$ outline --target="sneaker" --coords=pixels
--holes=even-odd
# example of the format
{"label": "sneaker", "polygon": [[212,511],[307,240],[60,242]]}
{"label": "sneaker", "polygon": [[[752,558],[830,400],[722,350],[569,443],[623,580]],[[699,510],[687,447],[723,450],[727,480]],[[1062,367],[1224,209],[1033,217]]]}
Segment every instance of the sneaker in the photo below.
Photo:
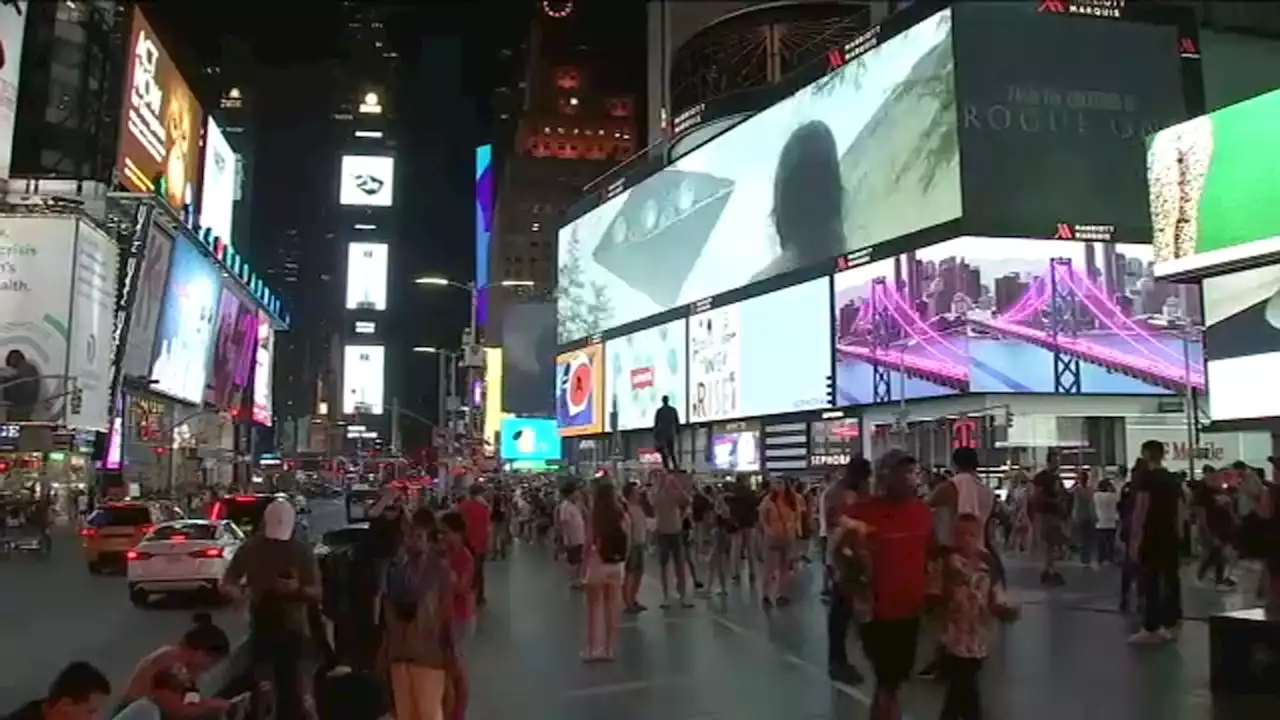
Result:
{"label": "sneaker", "polygon": [[691,601],[687,599],[682,598],[680,601],[680,607],[684,609],[690,609],[695,607],[695,604]]}
{"label": "sneaker", "polygon": [[1132,645],[1151,645],[1166,642],[1169,638],[1163,631],[1148,631],[1143,629],[1131,635],[1128,639],[1128,643]]}
{"label": "sneaker", "polygon": [[668,610],[672,608],[672,604],[670,600],[665,600],[660,603],[659,607],[664,610]]}

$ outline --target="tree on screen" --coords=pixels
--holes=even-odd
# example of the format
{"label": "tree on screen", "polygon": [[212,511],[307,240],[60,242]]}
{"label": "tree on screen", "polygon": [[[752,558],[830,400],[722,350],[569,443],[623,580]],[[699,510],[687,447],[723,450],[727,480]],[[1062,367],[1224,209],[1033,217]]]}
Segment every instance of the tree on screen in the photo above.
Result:
{"label": "tree on screen", "polygon": [[574,227],[571,231],[558,272],[557,305],[561,341],[573,340],[601,332],[610,326],[613,315],[612,301],[604,284],[589,279],[582,258],[581,241]]}

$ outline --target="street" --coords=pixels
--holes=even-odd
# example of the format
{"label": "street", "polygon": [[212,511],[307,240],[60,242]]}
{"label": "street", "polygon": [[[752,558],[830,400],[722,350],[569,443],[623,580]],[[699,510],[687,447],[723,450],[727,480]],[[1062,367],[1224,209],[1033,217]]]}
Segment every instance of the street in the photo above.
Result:
{"label": "street", "polygon": [[[231,636],[234,645],[247,631],[245,616],[226,608],[163,601],[144,611],[131,605],[123,575],[90,576],[80,556],[78,539],[68,527],[55,529],[53,556],[47,560],[19,554],[0,564],[0,636],[4,652],[0,654],[0,715],[25,702],[43,696],[50,681],[63,666],[74,660],[88,661],[103,670],[117,689],[126,681],[140,658],[164,644],[177,641],[190,624],[190,615],[197,609],[211,609],[218,624]],[[341,501],[317,500],[311,502],[312,537],[346,523]]]}
{"label": "street", "polygon": [[[866,717],[870,688],[831,683],[826,677],[824,607],[813,597],[798,598],[789,608],[766,614],[743,587],[724,600],[699,600],[694,610],[658,611],[658,588],[652,568],[641,597],[652,609],[637,618],[624,618],[617,663],[583,664],[578,657],[581,634],[581,597],[566,588],[562,570],[551,563],[549,550],[521,546],[510,561],[489,563],[489,607],[482,612],[469,663],[473,678],[472,720],[496,720],[518,716],[586,720],[799,720]],[[1051,720],[1161,718],[1241,720],[1275,712],[1275,705],[1221,708],[1215,713],[1208,690],[1208,625],[1202,620],[1216,608],[1245,601],[1241,597],[1190,586],[1185,591],[1189,619],[1176,646],[1132,648],[1125,643],[1132,621],[1115,611],[1117,581],[1111,569],[1094,570],[1066,567],[1067,587],[1057,590],[1040,590],[1032,563],[1010,560],[1015,595],[1024,606],[1021,620],[993,638],[992,655],[982,673],[988,718]],[[938,717],[942,687],[935,681],[911,681],[904,698],[906,717],[916,720]],[[852,641],[855,663],[867,668]],[[922,665],[930,648],[923,642],[919,655]]]}

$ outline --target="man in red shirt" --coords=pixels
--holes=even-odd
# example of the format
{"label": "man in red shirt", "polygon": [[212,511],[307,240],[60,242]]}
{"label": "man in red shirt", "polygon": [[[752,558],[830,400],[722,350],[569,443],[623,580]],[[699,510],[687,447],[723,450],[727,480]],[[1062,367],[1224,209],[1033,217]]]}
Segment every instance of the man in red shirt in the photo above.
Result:
{"label": "man in red shirt", "polygon": [[870,527],[867,534],[871,561],[871,580],[872,608],[871,619],[861,626],[860,633],[864,652],[874,671],[876,686],[870,714],[872,720],[901,720],[900,686],[910,677],[914,664],[926,587],[927,556],[932,533],[932,516],[926,504],[918,498],[915,490],[916,460],[902,450],[890,450],[877,461],[875,496],[854,505],[852,517]]}
{"label": "man in red shirt", "polygon": [[473,482],[469,490],[469,497],[458,504],[457,510],[465,520],[468,545],[475,558],[474,588],[476,605],[481,608],[486,604],[484,575],[485,559],[488,552],[491,528],[490,509],[484,499],[485,487],[478,482]]}

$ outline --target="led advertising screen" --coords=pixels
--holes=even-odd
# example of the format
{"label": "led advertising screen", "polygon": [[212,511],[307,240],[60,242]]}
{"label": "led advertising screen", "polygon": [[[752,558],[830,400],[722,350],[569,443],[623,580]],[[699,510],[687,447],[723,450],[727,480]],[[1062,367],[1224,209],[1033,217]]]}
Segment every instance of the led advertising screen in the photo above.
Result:
{"label": "led advertising screen", "polygon": [[153,225],[149,233],[146,246],[136,278],[135,292],[129,323],[129,332],[124,352],[124,373],[130,376],[147,378],[150,373],[157,328],[170,268],[173,245],[173,240],[157,226]]}
{"label": "led advertising screen", "polygon": [[548,416],[552,414],[553,396],[546,391],[552,388],[555,369],[553,365],[556,349],[555,324],[555,304],[550,302],[523,302],[505,305],[502,312],[501,341],[504,349],[502,374],[505,380],[502,390],[502,406],[505,411],[519,415]]}
{"label": "led advertising screen", "polygon": [[959,156],[957,144],[950,11],[942,11],[875,47],[792,96],[764,110],[560,229],[558,238],[559,342],[565,343],[760,280],[955,219],[961,215]]}
{"label": "led advertising screen", "polygon": [[1280,416],[1280,383],[1276,371],[1280,366],[1280,265],[1269,266],[1205,279],[1202,283],[1206,332],[1209,414],[1213,421],[1265,418]]}
{"label": "led advertising screen", "polygon": [[1068,393],[1138,395],[1181,393],[1187,382],[1185,350],[1189,352],[1191,385],[1204,389],[1202,346],[1198,340],[1188,339],[1182,329],[1201,320],[1200,299],[1195,287],[1153,281],[1151,245],[964,237],[836,273],[834,277],[835,340],[837,405],[872,404],[956,393]]}
{"label": "led advertising screen", "polygon": [[128,54],[116,165],[121,183],[131,191],[161,194],[171,206],[180,211],[194,206],[197,196],[202,110],[186,82],[141,12],[134,8]]}
{"label": "led advertising screen", "polygon": [[1149,242],[1151,237],[1145,177],[1144,137],[1187,117],[1178,34],[1176,27],[1038,11],[1039,2],[977,2],[955,4],[955,50],[959,107],[965,226],[970,234],[1112,241]]}
{"label": "led advertising screen", "polygon": [[372,310],[381,311],[387,309],[388,271],[389,246],[384,243],[353,242],[348,245],[347,259],[346,306],[348,310]]}
{"label": "led advertising screen", "polygon": [[493,221],[494,177],[492,165],[492,145],[483,145],[476,149],[475,177],[476,233],[475,264],[476,269],[475,286],[479,288],[476,311],[476,322],[479,327],[486,327],[488,306],[487,299],[487,290],[489,283],[489,247]]}
{"label": "led advertising screen", "polygon": [[346,155],[341,158],[339,193],[339,202],[343,206],[392,207],[394,200],[394,182],[395,160],[392,156]]}
{"label": "led advertising screen", "polygon": [[551,419],[516,417],[508,417],[501,420],[499,451],[501,459],[505,461],[538,460],[555,460],[561,457],[561,440],[556,428],[556,421]]}
{"label": "led advertising screen", "polygon": [[822,311],[830,301],[830,278],[824,277],[692,316],[689,322],[689,422],[703,422],[817,409],[830,405],[831,317]]}
{"label": "led advertising screen", "polygon": [[655,414],[664,395],[680,416],[681,422],[685,422],[687,381],[686,347],[687,343],[686,319],[683,318],[605,342],[606,371],[605,378],[607,429],[622,431],[652,428]]}
{"label": "led advertising screen", "polygon": [[258,343],[258,320],[256,310],[229,288],[224,287],[222,291],[213,356],[211,377],[207,399],[219,408],[230,410],[239,408],[243,390],[248,385]]}
{"label": "led advertising screen", "polygon": [[385,371],[385,347],[378,345],[348,345],[344,349],[343,384],[343,401],[342,413],[347,414],[381,415],[384,409]]}
{"label": "led advertising screen", "polygon": [[206,129],[199,218],[200,226],[211,231],[213,235],[232,245],[233,220],[239,159],[227,141],[222,131],[212,117],[206,121]]}
{"label": "led advertising screen", "polygon": [[4,51],[3,62],[0,66],[0,178],[8,178],[11,164],[16,105],[20,75],[20,63],[23,47],[28,4],[26,0],[15,0],[0,4],[0,46]]}
{"label": "led advertising screen", "polygon": [[268,317],[265,312],[258,311],[257,318],[256,346],[254,356],[252,407],[251,412],[253,422],[267,426],[272,426],[273,406],[272,375],[274,352],[274,330]]}
{"label": "led advertising screen", "polygon": [[151,369],[152,389],[188,403],[200,404],[203,399],[210,366],[215,322],[219,306],[220,275],[211,262],[188,240],[176,240],[174,247],[171,269],[165,291]]}
{"label": "led advertising screen", "polygon": [[603,349],[600,344],[593,344],[580,349],[559,354],[556,359],[555,381],[557,425],[561,436],[574,436],[600,433],[604,431],[604,376]]}
{"label": "led advertising screen", "polygon": [[718,470],[740,472],[758,471],[760,467],[760,449],[759,434],[753,430],[727,433],[713,433],[708,446],[710,466]]}
{"label": "led advertising screen", "polygon": [[1280,139],[1274,131],[1280,121],[1280,89],[1169,128],[1151,137],[1148,149],[1147,168],[1158,277],[1209,271],[1260,260],[1280,251],[1280,202],[1276,201],[1280,180]]}

